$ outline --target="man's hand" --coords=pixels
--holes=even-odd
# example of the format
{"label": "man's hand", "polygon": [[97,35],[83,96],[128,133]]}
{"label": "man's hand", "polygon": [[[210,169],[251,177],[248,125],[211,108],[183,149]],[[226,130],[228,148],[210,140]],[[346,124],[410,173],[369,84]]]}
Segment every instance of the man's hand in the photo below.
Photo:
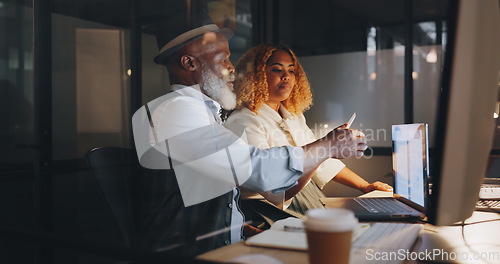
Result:
{"label": "man's hand", "polygon": [[349,129],[345,128],[346,123],[330,132],[324,137],[304,146],[303,145],[304,155],[304,172],[299,182],[298,186],[299,190],[307,183],[320,164],[329,158],[343,159],[353,157],[360,157],[364,155],[363,151],[367,149],[366,139],[364,134],[358,130]]}
{"label": "man's hand", "polygon": [[365,193],[367,193],[376,190],[385,191],[389,191],[387,192],[393,191],[393,190],[392,186],[388,185],[388,184],[377,181],[376,182],[369,184],[361,188],[361,191]]}
{"label": "man's hand", "polygon": [[367,148],[366,139],[364,133],[358,130],[350,129],[344,129],[345,125],[344,125],[332,131],[325,137],[328,142],[328,150],[331,158],[343,159],[353,157],[360,157],[364,155],[364,152]]}

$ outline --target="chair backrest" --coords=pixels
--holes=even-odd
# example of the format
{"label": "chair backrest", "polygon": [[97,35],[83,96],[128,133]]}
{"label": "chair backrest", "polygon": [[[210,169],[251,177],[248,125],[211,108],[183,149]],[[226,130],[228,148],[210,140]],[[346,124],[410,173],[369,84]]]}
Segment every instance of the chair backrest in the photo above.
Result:
{"label": "chair backrest", "polygon": [[92,174],[102,196],[113,215],[117,226],[121,234],[124,246],[131,246],[132,242],[133,225],[132,202],[130,183],[131,179],[134,174],[141,173],[142,168],[139,163],[135,149],[115,147],[100,147],[92,149],[86,153],[86,159],[90,168],[92,169]]}

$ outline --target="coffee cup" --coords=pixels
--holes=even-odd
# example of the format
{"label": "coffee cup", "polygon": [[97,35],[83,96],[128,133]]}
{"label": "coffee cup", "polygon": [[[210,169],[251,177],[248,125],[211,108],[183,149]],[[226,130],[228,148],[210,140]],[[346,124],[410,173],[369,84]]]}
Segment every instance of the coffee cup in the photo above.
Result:
{"label": "coffee cup", "polygon": [[350,210],[339,208],[318,208],[307,211],[304,223],[307,235],[309,262],[312,264],[348,264],[349,262],[352,235],[353,231],[358,225],[358,220]]}

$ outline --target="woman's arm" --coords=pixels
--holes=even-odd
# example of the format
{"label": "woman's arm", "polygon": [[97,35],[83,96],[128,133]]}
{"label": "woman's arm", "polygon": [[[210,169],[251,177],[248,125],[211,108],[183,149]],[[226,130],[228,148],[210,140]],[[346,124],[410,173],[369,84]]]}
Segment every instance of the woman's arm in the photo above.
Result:
{"label": "woman's arm", "polygon": [[298,180],[298,184],[285,191],[285,198],[284,196],[285,201],[287,201],[292,198],[299,192],[301,191],[303,187],[307,184],[316,170],[315,169],[311,171],[310,170],[309,174],[305,175]]}
{"label": "woman's arm", "polygon": [[370,191],[376,190],[387,191],[391,191],[394,189],[389,185],[378,181],[370,184],[365,180],[355,173],[346,167],[344,167],[334,178],[335,181],[342,184],[359,190],[365,193],[372,192]]}

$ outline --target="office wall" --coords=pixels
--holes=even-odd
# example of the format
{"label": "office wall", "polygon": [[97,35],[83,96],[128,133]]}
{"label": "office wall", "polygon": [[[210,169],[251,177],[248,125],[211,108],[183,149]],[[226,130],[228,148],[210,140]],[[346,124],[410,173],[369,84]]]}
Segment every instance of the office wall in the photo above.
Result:
{"label": "office wall", "polygon": [[142,104],[146,104],[146,103],[163,95],[169,91],[170,83],[168,73],[165,66],[157,65],[159,64],[154,63],[153,58],[158,54],[158,49],[155,35],[147,34],[142,34],[142,55]]}
{"label": "office wall", "polygon": [[[129,141],[129,124],[128,120],[129,92],[129,79],[127,71],[129,48],[129,31],[115,27],[54,13],[52,17],[53,33],[53,126],[53,154],[55,160],[63,160],[80,158],[92,147],[106,145],[127,145]],[[83,32],[96,34],[100,33],[106,37],[91,38],[82,36]],[[89,96],[97,100],[87,100]],[[92,61],[83,61],[92,57]],[[93,47],[91,55],[89,47]],[[108,113],[103,115],[102,110]],[[102,66],[106,67],[104,72]]]}
{"label": "office wall", "polygon": [[127,94],[125,78],[127,69],[122,62],[124,43],[124,35],[122,31],[117,29],[104,29],[80,28],[76,28],[76,69],[77,133],[120,133],[122,129],[124,119],[121,113],[127,113],[127,104],[125,99]]}
{"label": "office wall", "polygon": [[[318,130],[325,130],[325,125],[332,129],[346,122],[355,111],[358,115],[351,128],[359,129],[366,134],[369,146],[374,147],[391,147],[391,125],[404,123],[404,50],[392,49],[390,50],[379,50],[372,52],[365,51],[316,56],[308,56],[300,57],[299,60],[306,72],[312,87],[314,104],[305,114],[310,128]],[[440,77],[441,56],[437,56],[438,60],[434,62],[426,62],[426,56],[433,48],[441,55],[441,46],[420,46],[414,50],[414,123],[422,122],[429,123],[430,131],[434,128],[438,96],[438,92]],[[434,133],[430,133],[430,145],[433,146]]]}

